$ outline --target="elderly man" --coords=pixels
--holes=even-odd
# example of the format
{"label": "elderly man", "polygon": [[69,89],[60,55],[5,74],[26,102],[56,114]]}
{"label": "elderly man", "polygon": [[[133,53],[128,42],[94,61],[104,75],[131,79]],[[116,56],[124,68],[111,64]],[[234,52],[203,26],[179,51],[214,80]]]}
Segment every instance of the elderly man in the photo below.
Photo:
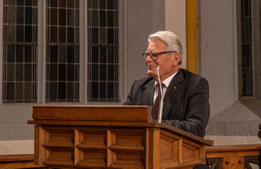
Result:
{"label": "elderly man", "polygon": [[[209,107],[209,88],[207,80],[200,76],[192,73],[187,70],[179,68],[182,62],[182,56],[183,52],[181,43],[177,36],[173,33],[168,31],[160,31],[153,34],[149,35],[148,42],[148,46],[146,52],[142,54],[145,60],[147,68],[147,74],[150,76],[136,81],[133,84],[130,92],[126,100],[125,105],[153,105],[152,114],[153,119],[157,119],[159,110],[158,105],[160,99],[163,98],[164,101],[162,117],[162,122],[167,123],[175,127],[192,133],[203,138],[205,134],[205,129],[208,122],[210,112]],[[162,89],[161,91],[157,82],[162,81]],[[157,67],[159,70],[159,80],[158,78]],[[206,168],[202,166],[197,168]]]}

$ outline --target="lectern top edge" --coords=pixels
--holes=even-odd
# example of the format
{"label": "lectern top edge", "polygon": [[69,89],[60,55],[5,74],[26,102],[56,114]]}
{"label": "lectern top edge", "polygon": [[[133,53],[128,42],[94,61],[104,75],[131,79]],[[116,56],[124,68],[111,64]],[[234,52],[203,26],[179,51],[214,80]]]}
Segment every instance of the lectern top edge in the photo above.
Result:
{"label": "lectern top edge", "polygon": [[47,107],[54,108],[70,107],[73,108],[127,108],[125,109],[132,108],[145,108],[145,109],[150,107],[152,106],[142,105],[33,105],[33,108],[49,108]]}

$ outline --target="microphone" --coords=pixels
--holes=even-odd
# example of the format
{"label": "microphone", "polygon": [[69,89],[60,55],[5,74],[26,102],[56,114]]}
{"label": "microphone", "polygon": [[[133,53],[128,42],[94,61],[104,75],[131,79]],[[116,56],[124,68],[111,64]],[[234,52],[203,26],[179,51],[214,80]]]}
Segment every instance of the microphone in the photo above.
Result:
{"label": "microphone", "polygon": [[162,119],[163,104],[163,92],[160,76],[160,72],[159,74],[160,70],[160,66],[157,66],[157,70],[158,82],[160,87],[161,97],[162,95],[160,102],[159,110],[158,115],[158,123],[161,123]]}

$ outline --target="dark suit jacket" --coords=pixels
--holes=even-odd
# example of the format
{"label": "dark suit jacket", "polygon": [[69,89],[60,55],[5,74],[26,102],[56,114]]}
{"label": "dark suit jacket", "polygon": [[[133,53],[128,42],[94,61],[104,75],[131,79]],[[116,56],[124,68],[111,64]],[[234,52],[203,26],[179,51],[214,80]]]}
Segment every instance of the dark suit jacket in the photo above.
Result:
{"label": "dark suit jacket", "polygon": [[[163,108],[162,121],[176,127],[192,133],[203,138],[205,134],[205,129],[208,121],[210,112],[209,105],[209,88],[207,80],[200,76],[192,73],[184,69],[180,69],[171,81],[165,95]],[[155,80],[151,77],[147,77],[139,80],[136,80],[133,84],[130,92],[126,100],[125,105],[153,105],[153,101],[154,85]]]}

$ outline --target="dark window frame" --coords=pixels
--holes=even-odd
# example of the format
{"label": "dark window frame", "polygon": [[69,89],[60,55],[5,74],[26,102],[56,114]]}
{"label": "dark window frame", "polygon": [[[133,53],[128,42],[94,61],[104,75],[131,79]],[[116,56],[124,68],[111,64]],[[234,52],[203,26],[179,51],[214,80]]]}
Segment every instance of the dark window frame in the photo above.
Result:
{"label": "dark window frame", "polygon": [[[37,0],[33,0],[31,4],[22,3],[22,4],[17,1],[4,1],[3,6],[3,62],[2,93],[2,103],[33,103],[37,102],[37,63],[38,57],[37,53],[38,47],[37,34],[38,24],[37,17],[38,13],[37,4]],[[11,52],[13,57],[14,58],[10,57]]]}
{"label": "dark window frame", "polygon": [[[87,87],[88,88],[87,95],[87,102],[119,102],[120,98],[119,93],[119,74],[118,76],[119,68],[119,40],[118,36],[119,28],[119,7],[118,0],[105,0],[107,1],[88,0],[88,35],[93,35],[88,37],[88,74],[87,78],[88,82]],[[106,18],[103,17],[106,16]]]}
{"label": "dark window frame", "polygon": [[261,26],[260,24],[261,14],[261,5],[260,1],[256,0],[251,0],[246,2],[251,3],[251,27],[251,51],[250,51],[252,58],[251,57],[252,71],[252,95],[245,95],[244,92],[244,86],[243,79],[244,79],[243,75],[244,71],[243,72],[244,67],[243,58],[242,37],[243,39],[242,30],[244,29],[242,25],[243,24],[241,14],[242,16],[242,11],[247,11],[241,9],[243,0],[242,0],[238,2],[237,7],[238,11],[237,16],[238,20],[238,55],[239,85],[239,100],[243,101],[246,100],[260,100],[261,98],[261,60],[260,56],[261,50],[260,52],[261,42],[260,30]]}

